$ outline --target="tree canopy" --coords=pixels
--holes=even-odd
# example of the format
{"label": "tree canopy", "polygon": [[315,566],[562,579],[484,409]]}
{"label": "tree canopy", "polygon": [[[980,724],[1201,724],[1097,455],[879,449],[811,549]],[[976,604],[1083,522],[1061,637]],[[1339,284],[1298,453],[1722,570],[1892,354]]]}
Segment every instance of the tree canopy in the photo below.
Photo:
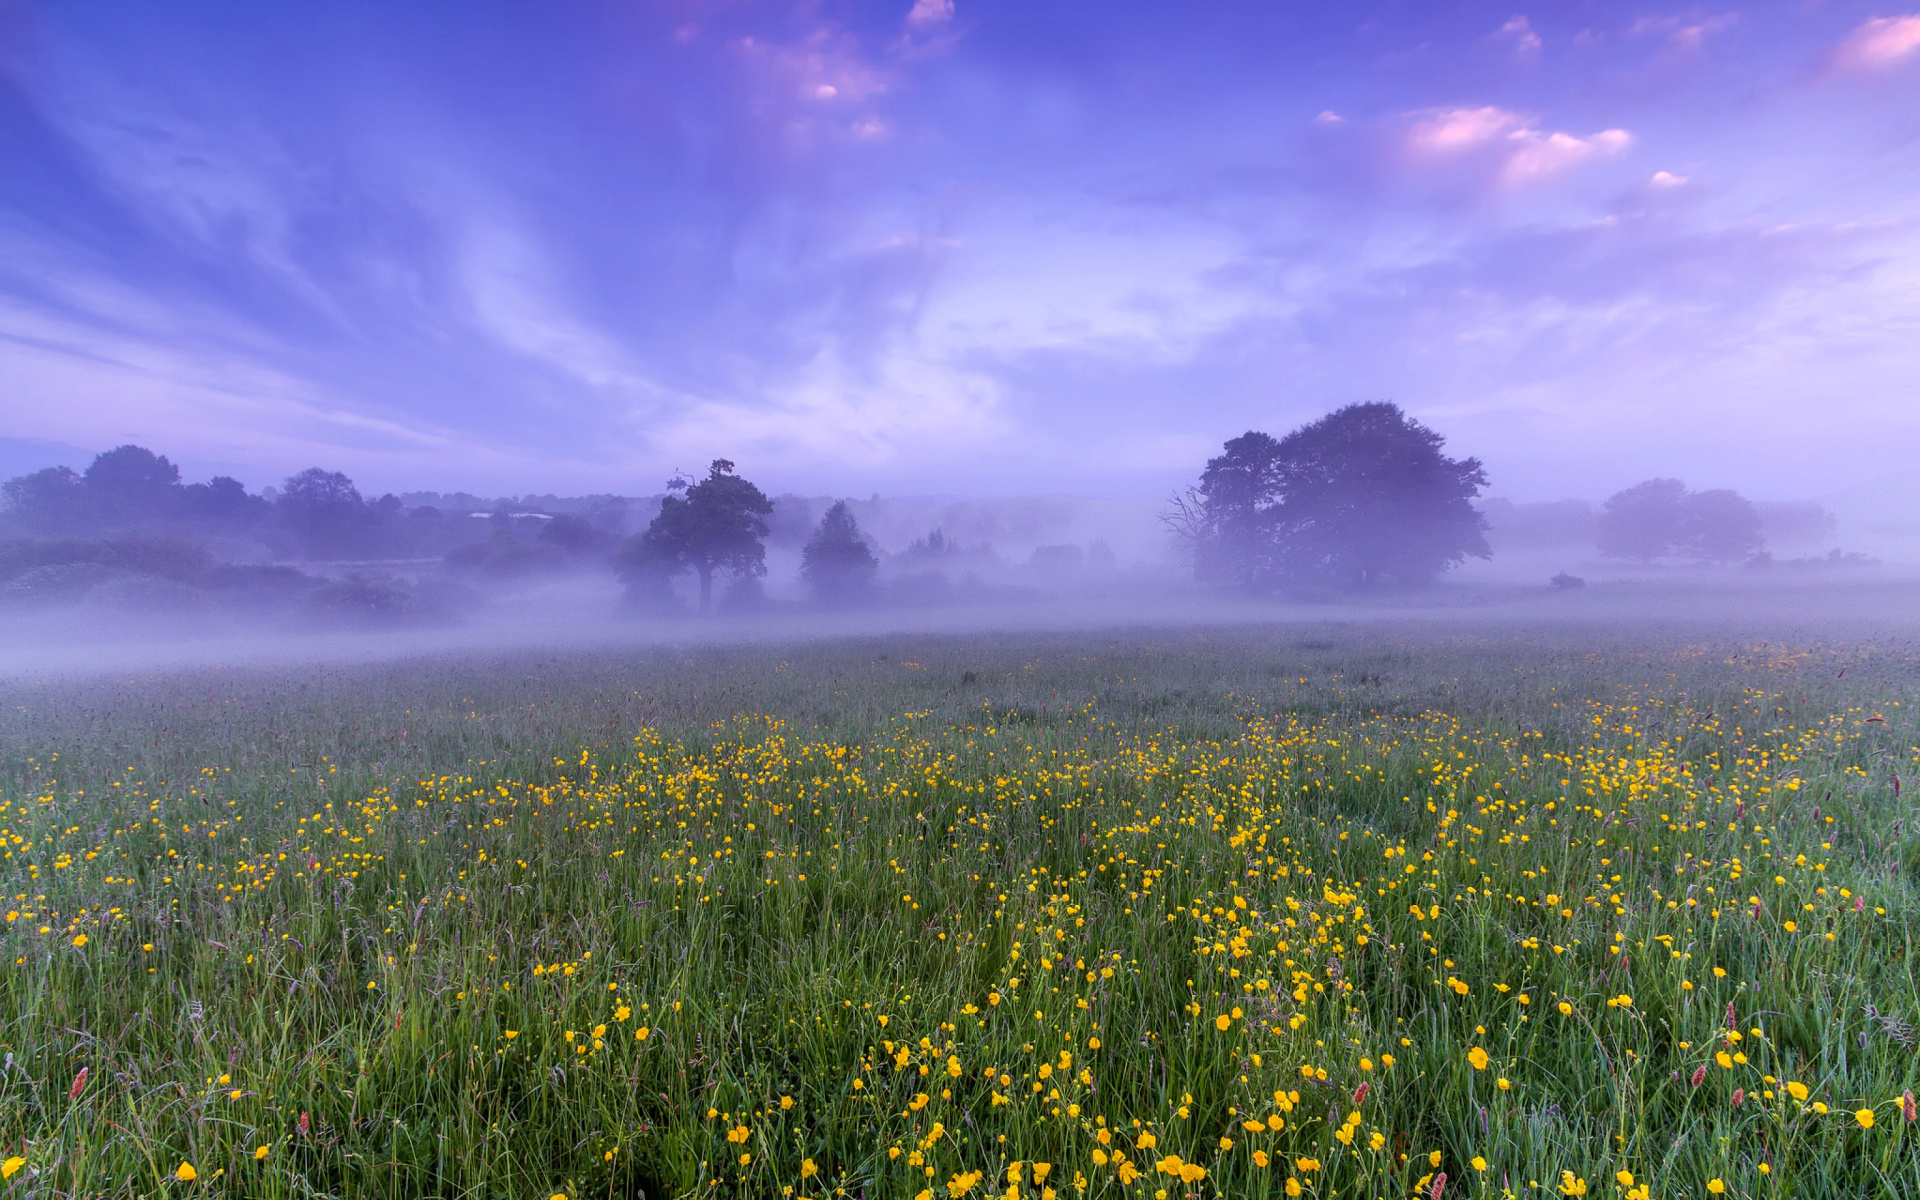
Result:
{"label": "tree canopy", "polygon": [[630,540],[622,550],[619,563],[634,599],[659,595],[673,576],[692,570],[698,581],[701,610],[708,611],[712,604],[712,579],[717,572],[728,572],[739,578],[757,578],[765,574],[766,517],[772,513],[772,503],[755,485],[734,474],[734,463],[723,458],[712,461],[707,478],[690,485],[679,479],[669,486],[675,491],[685,490],[684,496],[669,494],[647,529]]}
{"label": "tree canopy", "polygon": [[1294,584],[1351,587],[1427,583],[1468,556],[1490,557],[1482,519],[1471,503],[1487,479],[1478,459],[1449,459],[1441,452],[1444,438],[1385,401],[1346,406],[1279,439],[1255,430],[1227,442],[1221,455],[1209,460],[1199,485],[1177,501],[1167,521],[1190,551],[1197,578],[1207,582],[1258,589]]}
{"label": "tree canopy", "polygon": [[358,531],[368,517],[362,496],[347,475],[315,468],[307,469],[287,479],[277,501],[277,506],[286,525],[301,542],[310,556],[323,557],[350,553]]}
{"label": "tree canopy", "polygon": [[869,597],[873,591],[878,569],[878,562],[845,501],[838,501],[828,508],[816,530],[803,548],[801,574],[816,601],[829,604],[853,603]]}
{"label": "tree canopy", "polygon": [[1693,492],[1677,479],[1655,477],[1613,494],[1603,505],[1598,525],[1598,546],[1604,556],[1648,562],[1675,555],[1701,562],[1723,563],[1743,559],[1761,550],[1764,544],[1761,517],[1751,502],[1732,490],[1721,489]]}

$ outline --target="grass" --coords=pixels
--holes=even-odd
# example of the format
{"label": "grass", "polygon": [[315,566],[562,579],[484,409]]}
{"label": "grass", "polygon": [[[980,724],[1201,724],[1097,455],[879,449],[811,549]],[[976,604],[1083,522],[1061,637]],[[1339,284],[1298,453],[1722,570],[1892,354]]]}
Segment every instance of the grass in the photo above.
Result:
{"label": "grass", "polygon": [[847,1196],[1920,1195],[1915,924],[1920,842],[1898,780],[1920,774],[1915,655],[1905,642],[1829,630],[1766,638],[1687,629],[1431,627],[866,640],[798,647],[423,661],[398,666],[8,684],[0,719],[0,1153],[3,1196]]}

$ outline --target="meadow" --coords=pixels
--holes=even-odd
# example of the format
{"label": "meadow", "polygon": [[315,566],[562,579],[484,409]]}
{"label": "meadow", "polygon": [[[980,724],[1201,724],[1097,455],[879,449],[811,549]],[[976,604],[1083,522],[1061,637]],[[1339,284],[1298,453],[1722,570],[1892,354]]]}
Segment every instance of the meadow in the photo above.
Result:
{"label": "meadow", "polygon": [[1904,630],[1426,624],[854,639],[797,646],[478,655],[356,667],[191,671],[0,683],[0,1196],[893,1197],[1586,1196],[1919,1196],[1920,833],[1910,790],[1920,773],[1920,660]]}

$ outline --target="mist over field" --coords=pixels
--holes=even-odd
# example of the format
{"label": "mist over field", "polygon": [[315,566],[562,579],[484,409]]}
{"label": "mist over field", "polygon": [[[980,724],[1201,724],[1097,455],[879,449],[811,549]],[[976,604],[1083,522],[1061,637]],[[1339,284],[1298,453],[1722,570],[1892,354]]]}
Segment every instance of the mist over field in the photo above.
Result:
{"label": "mist over field", "polygon": [[1091,4],[1078,0],[666,0],[402,5],[0,0],[0,1200],[1240,1200],[1920,1200],[1920,11],[1847,0],[1696,4]]}

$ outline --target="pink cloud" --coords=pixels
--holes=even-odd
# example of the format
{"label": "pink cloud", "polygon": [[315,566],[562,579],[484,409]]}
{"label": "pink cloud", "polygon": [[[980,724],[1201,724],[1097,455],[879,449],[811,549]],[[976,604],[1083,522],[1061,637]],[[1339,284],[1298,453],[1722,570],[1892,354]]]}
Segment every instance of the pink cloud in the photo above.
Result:
{"label": "pink cloud", "polygon": [[1515,15],[1502,26],[1496,36],[1512,43],[1515,54],[1523,57],[1533,55],[1541,49],[1543,43],[1538,33],[1532,29],[1528,18],[1523,15]]}
{"label": "pink cloud", "polygon": [[1480,147],[1522,127],[1525,123],[1518,114],[1492,106],[1473,109],[1455,109],[1434,113],[1414,125],[1408,135],[1409,145],[1417,151],[1434,154],[1451,154]]}
{"label": "pink cloud", "polygon": [[1699,50],[1708,39],[1734,26],[1738,21],[1738,14],[1729,13],[1693,20],[1673,16],[1657,18],[1644,17],[1636,21],[1629,31],[1632,36],[1661,35],[1675,49],[1689,52]]}
{"label": "pink cloud", "polygon": [[1494,179],[1505,184],[1524,184],[1564,171],[1596,157],[1617,153],[1632,142],[1626,130],[1610,129],[1586,136],[1540,129],[1520,114],[1493,106],[1430,112],[1414,123],[1407,133],[1406,145],[1416,158],[1431,160],[1475,158],[1489,163]]}
{"label": "pink cloud", "polygon": [[1503,178],[1512,182],[1523,182],[1560,172],[1594,157],[1618,152],[1631,143],[1631,137],[1625,130],[1609,129],[1584,138],[1561,132],[1542,134],[1534,130],[1522,130],[1513,135],[1514,149],[1502,173]]}
{"label": "pink cloud", "polygon": [[953,0],[915,0],[905,20],[911,26],[922,26],[938,24],[952,20],[954,16],[954,7]]}
{"label": "pink cloud", "polygon": [[1920,54],[1920,14],[1896,17],[1882,17],[1869,20],[1854,30],[1835,50],[1831,59],[1831,67],[1838,72],[1867,73],[1886,70],[1900,65]]}

